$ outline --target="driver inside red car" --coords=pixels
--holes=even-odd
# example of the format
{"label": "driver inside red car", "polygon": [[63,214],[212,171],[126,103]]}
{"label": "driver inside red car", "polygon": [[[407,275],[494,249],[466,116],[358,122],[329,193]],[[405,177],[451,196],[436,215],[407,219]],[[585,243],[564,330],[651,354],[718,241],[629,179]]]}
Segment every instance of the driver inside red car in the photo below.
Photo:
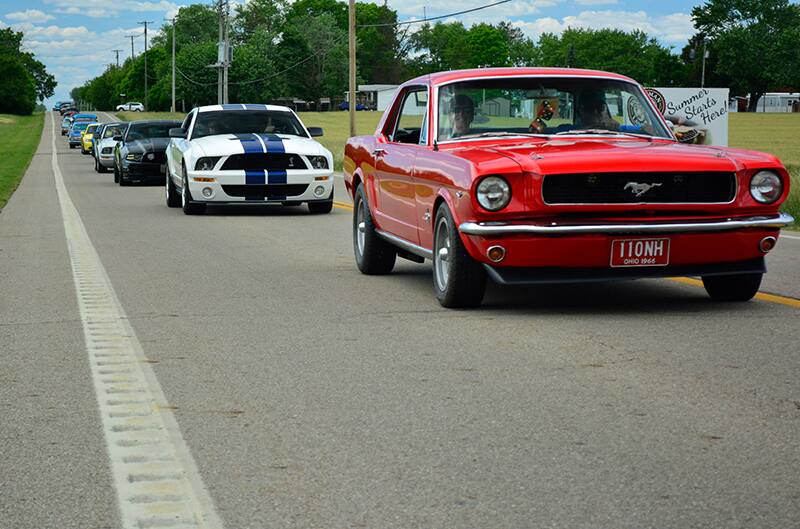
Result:
{"label": "driver inside red car", "polygon": [[582,93],[579,99],[576,109],[576,127],[580,129],[602,129],[614,131],[619,130],[620,124],[612,118],[606,101],[605,94],[601,91],[588,91]]}
{"label": "driver inside red car", "polygon": [[474,103],[469,96],[462,94],[458,94],[453,99],[450,110],[450,121],[452,125],[452,129],[450,135],[451,138],[465,135],[470,133],[470,126],[474,118]]}

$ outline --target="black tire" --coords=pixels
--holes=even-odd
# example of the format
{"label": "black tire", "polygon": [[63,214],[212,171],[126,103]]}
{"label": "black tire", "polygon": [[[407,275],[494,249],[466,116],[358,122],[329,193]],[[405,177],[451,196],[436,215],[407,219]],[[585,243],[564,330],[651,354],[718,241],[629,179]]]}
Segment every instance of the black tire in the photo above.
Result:
{"label": "black tire", "polygon": [[69,144],[69,147],[70,149],[74,149],[76,146],[72,144]]}
{"label": "black tire", "polygon": [[121,169],[120,171],[119,178],[119,182],[118,182],[120,186],[129,186],[130,184],[123,171]]}
{"label": "black tire", "polygon": [[739,274],[715,276],[708,276],[702,277],[703,284],[709,296],[715,301],[736,302],[742,302],[751,300],[758,291],[762,280],[763,274],[759,273],[751,273],[749,274]]}
{"label": "black tire", "polygon": [[446,204],[442,202],[437,211],[434,224],[433,269],[433,280],[436,296],[441,305],[448,308],[470,308],[480,306],[484,296],[487,275],[481,264],[472,259],[463,244],[452,216]]}
{"label": "black tire", "polygon": [[333,200],[332,198],[329,200],[318,202],[311,202],[307,203],[308,208],[311,213],[316,214],[326,214],[331,212],[333,208]]}
{"label": "black tire", "polygon": [[[396,249],[377,234],[371,215],[363,186],[359,185],[356,191],[353,212],[353,242],[355,258],[357,266],[362,273],[369,275],[380,275],[390,273],[395,265],[396,257]],[[360,239],[359,232],[364,238]],[[358,226],[363,222],[363,227]]]}
{"label": "black tire", "polygon": [[189,215],[200,215],[205,213],[206,208],[206,204],[202,203],[196,203],[192,202],[193,198],[188,187],[188,178],[185,166],[182,166],[182,182],[181,203],[184,214]]}
{"label": "black tire", "polygon": [[181,196],[176,190],[168,169],[167,172],[165,189],[166,203],[167,207],[174,208],[181,207]]}
{"label": "black tire", "polygon": [[100,171],[99,167],[100,165],[98,160],[97,157],[93,157],[94,159],[94,168],[95,172],[99,173]]}
{"label": "black tire", "polygon": [[118,167],[117,166],[115,162],[113,170],[114,178],[114,183],[119,183],[119,176],[120,176]]}
{"label": "black tire", "polygon": [[107,173],[108,171],[108,169],[101,163],[97,160],[98,169],[97,170],[98,173]]}

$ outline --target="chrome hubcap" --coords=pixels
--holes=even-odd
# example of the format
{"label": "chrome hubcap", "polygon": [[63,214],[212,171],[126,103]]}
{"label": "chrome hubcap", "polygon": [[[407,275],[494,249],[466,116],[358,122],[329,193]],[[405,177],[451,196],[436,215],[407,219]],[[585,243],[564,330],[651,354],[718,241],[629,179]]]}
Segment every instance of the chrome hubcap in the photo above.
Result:
{"label": "chrome hubcap", "polygon": [[446,290],[449,276],[449,271],[448,264],[451,247],[451,243],[449,233],[449,228],[447,218],[442,216],[437,223],[434,242],[435,246],[435,258],[434,267],[437,286],[440,291]]}
{"label": "chrome hubcap", "polygon": [[366,232],[365,215],[364,203],[362,199],[358,204],[358,208],[356,214],[356,224],[357,228],[356,233],[357,250],[359,255],[363,255],[365,240],[365,230]]}

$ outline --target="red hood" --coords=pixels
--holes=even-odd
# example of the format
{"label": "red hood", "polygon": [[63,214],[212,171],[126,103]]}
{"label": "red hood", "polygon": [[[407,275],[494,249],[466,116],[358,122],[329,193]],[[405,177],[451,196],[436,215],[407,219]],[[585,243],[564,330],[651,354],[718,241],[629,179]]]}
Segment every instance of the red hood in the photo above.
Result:
{"label": "red hood", "polygon": [[672,142],[609,138],[567,138],[547,141],[511,142],[498,142],[462,145],[450,151],[454,155],[467,159],[475,164],[479,173],[485,174],[482,168],[490,166],[496,171],[498,154],[513,161],[525,171],[540,174],[561,174],[587,172],[655,172],[678,171],[716,171],[733,172],[749,168],[781,165],[773,155],[749,151],[716,147],[688,145]]}

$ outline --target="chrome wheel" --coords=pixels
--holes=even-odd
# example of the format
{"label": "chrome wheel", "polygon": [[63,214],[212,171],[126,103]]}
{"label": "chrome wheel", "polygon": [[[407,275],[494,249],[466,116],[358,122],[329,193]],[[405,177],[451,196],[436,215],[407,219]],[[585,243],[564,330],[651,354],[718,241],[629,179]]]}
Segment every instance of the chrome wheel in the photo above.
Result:
{"label": "chrome wheel", "polygon": [[434,258],[435,262],[434,267],[437,286],[441,291],[446,291],[449,277],[449,259],[451,248],[450,232],[447,217],[441,216],[436,226],[434,245],[434,249],[435,253]]}
{"label": "chrome wheel", "polygon": [[365,210],[364,202],[359,200],[356,220],[357,234],[356,232],[357,250],[359,255],[363,255],[364,251],[366,226],[364,208]]}

